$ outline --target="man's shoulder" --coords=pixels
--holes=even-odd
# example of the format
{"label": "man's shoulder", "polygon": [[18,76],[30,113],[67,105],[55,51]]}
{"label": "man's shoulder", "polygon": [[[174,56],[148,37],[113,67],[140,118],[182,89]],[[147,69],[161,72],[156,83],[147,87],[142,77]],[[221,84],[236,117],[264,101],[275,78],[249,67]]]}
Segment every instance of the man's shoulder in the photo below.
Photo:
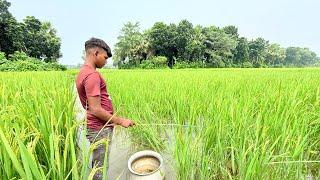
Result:
{"label": "man's shoulder", "polygon": [[76,79],[76,80],[79,84],[79,81],[82,81],[87,78],[91,75],[96,74],[98,75],[99,73],[96,71],[90,68],[84,67],[82,67],[78,73]]}
{"label": "man's shoulder", "polygon": [[99,73],[97,71],[91,68],[89,68],[85,66],[81,68],[78,74],[78,77],[85,76],[87,76],[94,73]]}

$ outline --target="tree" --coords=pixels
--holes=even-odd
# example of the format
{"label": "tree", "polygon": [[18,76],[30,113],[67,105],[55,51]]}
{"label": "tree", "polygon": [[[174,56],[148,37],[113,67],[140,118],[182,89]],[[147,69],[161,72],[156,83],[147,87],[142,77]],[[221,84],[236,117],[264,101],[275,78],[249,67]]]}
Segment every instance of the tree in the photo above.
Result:
{"label": "tree", "polygon": [[230,25],[228,26],[223,27],[223,31],[227,34],[231,36],[233,39],[237,40],[239,36],[238,32],[238,28],[236,26]]}
{"label": "tree", "polygon": [[206,27],[198,26],[193,27],[192,23],[186,20],[182,20],[177,24],[166,24],[162,22],[157,22],[149,29],[141,33],[138,24],[126,24],[121,32],[116,45],[116,51],[114,59],[123,62],[128,62],[128,68],[134,66],[142,68],[155,68],[154,63],[150,60],[157,56],[162,56],[166,57],[168,66],[173,67],[178,61],[177,67],[235,67],[232,65],[237,65],[237,67],[250,67],[273,66],[284,64],[304,66],[317,63],[319,60],[315,53],[306,48],[297,48],[293,47],[286,50],[277,44],[271,44],[262,38],[253,39],[249,42],[245,37],[239,37],[238,31],[237,27],[231,25],[221,28],[213,26]]}
{"label": "tree", "polygon": [[134,46],[132,51],[134,55],[134,59],[139,60],[140,65],[142,61],[145,60],[154,54],[154,53],[151,47],[150,42],[148,38],[148,31],[145,31],[141,36],[140,43],[138,43],[135,47]]}
{"label": "tree", "polygon": [[154,49],[156,57],[157,56],[166,56],[168,59],[168,66],[172,68],[175,63],[175,58],[173,57],[177,57],[177,45],[175,41],[175,37],[177,36],[177,28],[175,24],[170,24],[169,26],[165,24],[162,22],[156,22],[149,32],[149,37],[151,48]]}
{"label": "tree", "polygon": [[40,46],[42,53],[42,57],[43,57],[45,62],[54,62],[63,55],[61,54],[60,50],[61,44],[61,39],[56,35],[57,31],[52,27],[51,23],[47,22],[45,22],[41,24],[40,36],[43,36],[45,40],[44,42],[44,46],[41,48]]}
{"label": "tree", "polygon": [[187,45],[186,50],[189,54],[189,61],[193,62],[196,61],[200,61],[204,60],[205,45],[204,44],[205,37],[203,33],[202,34],[202,29],[204,29],[200,26],[196,26],[194,29],[194,33],[192,41]]}
{"label": "tree", "polygon": [[259,67],[265,63],[265,59],[267,51],[268,43],[270,43],[262,38],[258,38],[249,42],[249,53],[250,59],[255,67]]}
{"label": "tree", "polygon": [[[120,34],[117,39],[118,39],[118,41],[115,46],[115,55],[113,59],[114,61],[119,63],[122,64],[127,63],[136,64],[136,61],[140,59],[136,59],[137,57],[136,53],[140,51],[142,47],[139,47],[143,40],[142,33],[141,35],[140,30],[139,23],[137,22],[135,23],[129,22],[123,25],[125,26],[121,29]],[[128,62],[125,62],[127,58]]]}
{"label": "tree", "polygon": [[39,59],[43,59],[46,62],[55,62],[61,55],[60,48],[61,44],[60,39],[56,34],[56,30],[53,28],[49,22],[43,22],[43,23],[38,19],[33,16],[27,16],[23,21],[21,24],[23,35],[23,43],[24,47],[23,51],[25,51],[26,52],[28,56],[34,57]]}
{"label": "tree", "polygon": [[286,56],[285,61],[286,65],[293,66],[303,66],[312,65],[318,62],[318,58],[315,53],[311,51],[307,48],[293,47],[288,47],[286,50]]}
{"label": "tree", "polygon": [[238,39],[238,43],[236,49],[236,54],[234,56],[234,63],[237,64],[241,64],[245,62],[248,62],[249,60],[249,47],[247,39],[244,37],[242,37]]}
{"label": "tree", "polygon": [[[227,26],[223,27],[223,29],[222,30],[238,43],[239,34],[238,33],[238,28],[232,25]],[[231,52],[233,55],[233,62],[231,63],[235,64],[238,64],[238,62],[235,57],[235,56],[237,53],[237,48],[235,48],[231,50]]]}
{"label": "tree", "polygon": [[8,10],[11,4],[5,0],[0,0],[0,51],[5,52],[7,57],[11,54],[12,54],[16,51],[21,49],[22,45],[20,37],[21,30],[19,25],[15,18],[12,15]]}
{"label": "tree", "polygon": [[24,33],[23,40],[25,48],[25,52],[30,56],[33,57],[40,59],[42,57],[42,53],[41,48],[44,47],[45,38],[40,34],[41,26],[41,22],[33,16],[27,16],[23,21],[23,35]]}
{"label": "tree", "polygon": [[305,66],[310,65],[311,65],[315,64],[318,60],[316,54],[317,53],[315,53],[309,50],[311,49],[307,48],[300,48],[301,50],[300,49],[301,57],[301,65]]}
{"label": "tree", "polygon": [[279,44],[271,44],[267,49],[266,62],[268,65],[275,66],[277,64],[283,64],[286,56],[286,52],[284,48],[281,48]]}
{"label": "tree", "polygon": [[182,20],[178,25],[176,29],[177,33],[175,37],[173,37],[174,40],[177,47],[178,58],[184,60],[189,60],[190,58],[190,45],[193,40],[194,36],[194,31],[192,23],[186,20]]}
{"label": "tree", "polygon": [[32,16],[28,16],[20,23],[16,21],[16,20],[8,10],[11,4],[5,0],[0,0],[0,51],[5,52],[7,57],[12,54],[16,51],[24,51],[27,55],[35,58],[42,59],[47,62],[56,61],[61,55],[60,50],[61,40],[57,37],[55,29],[47,22],[43,23],[39,20]]}
{"label": "tree", "polygon": [[210,26],[203,29],[203,34],[205,35],[205,39],[204,43],[206,47],[205,52],[205,59],[207,63],[214,67],[225,67],[226,64],[231,64],[233,56],[232,51],[232,50],[236,48],[237,42],[222,30],[214,26]]}

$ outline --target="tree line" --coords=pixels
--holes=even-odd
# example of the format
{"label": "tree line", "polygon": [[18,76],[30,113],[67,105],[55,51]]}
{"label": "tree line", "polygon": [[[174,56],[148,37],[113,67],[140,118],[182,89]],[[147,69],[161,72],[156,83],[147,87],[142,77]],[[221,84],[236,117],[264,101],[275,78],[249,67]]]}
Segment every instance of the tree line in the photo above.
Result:
{"label": "tree line", "polygon": [[61,41],[59,37],[57,36],[56,31],[49,22],[42,22],[38,19],[33,16],[27,16],[22,22],[18,22],[13,15],[9,12],[8,8],[10,7],[11,3],[5,0],[0,0],[0,51],[5,53],[7,57],[8,57],[16,51],[20,51],[26,53],[28,56],[44,60],[46,62],[55,62],[58,58],[62,56],[60,51]]}
{"label": "tree line", "polygon": [[245,37],[240,37],[238,31],[237,27],[232,25],[221,28],[214,26],[205,27],[198,25],[195,26],[187,20],[183,20],[176,24],[166,24],[162,22],[157,22],[150,28],[142,32],[138,22],[129,22],[125,24],[121,30],[115,47],[114,64],[122,68],[133,68],[137,67],[144,68],[171,67],[169,68],[200,67],[294,67],[313,66],[319,64],[320,60],[316,53],[307,48],[297,47],[291,47],[285,48],[276,43],[272,43],[260,37],[255,39],[249,40]]}
{"label": "tree line", "polygon": [[27,16],[22,22],[18,22],[8,9],[10,7],[11,3],[5,0],[0,0],[0,71],[14,71],[37,70],[50,70],[67,69],[63,66],[57,64],[58,58],[62,56],[61,51],[60,53],[61,39],[57,35],[56,31],[49,22],[42,22],[33,16]]}

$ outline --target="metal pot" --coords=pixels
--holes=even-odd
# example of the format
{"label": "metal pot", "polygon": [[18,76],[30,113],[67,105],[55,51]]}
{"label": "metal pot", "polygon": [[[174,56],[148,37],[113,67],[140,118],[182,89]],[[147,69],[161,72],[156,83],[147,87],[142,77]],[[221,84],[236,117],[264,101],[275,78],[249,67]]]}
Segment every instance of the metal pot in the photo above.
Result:
{"label": "metal pot", "polygon": [[159,153],[149,150],[143,150],[145,151],[140,151],[134,154],[129,158],[128,162],[129,176],[129,180],[163,180],[165,175],[164,168],[164,162],[162,157]]}

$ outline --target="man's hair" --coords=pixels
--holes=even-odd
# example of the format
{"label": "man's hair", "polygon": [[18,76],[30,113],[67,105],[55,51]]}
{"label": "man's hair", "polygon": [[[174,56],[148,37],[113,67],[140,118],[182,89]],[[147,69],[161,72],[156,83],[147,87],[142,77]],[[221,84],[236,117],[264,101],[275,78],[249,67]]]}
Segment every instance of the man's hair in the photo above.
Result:
{"label": "man's hair", "polygon": [[112,57],[111,49],[110,48],[103,40],[96,38],[92,38],[88,40],[85,43],[85,51],[88,52],[88,50],[92,48],[96,48],[96,47],[104,49],[106,51],[109,58]]}

